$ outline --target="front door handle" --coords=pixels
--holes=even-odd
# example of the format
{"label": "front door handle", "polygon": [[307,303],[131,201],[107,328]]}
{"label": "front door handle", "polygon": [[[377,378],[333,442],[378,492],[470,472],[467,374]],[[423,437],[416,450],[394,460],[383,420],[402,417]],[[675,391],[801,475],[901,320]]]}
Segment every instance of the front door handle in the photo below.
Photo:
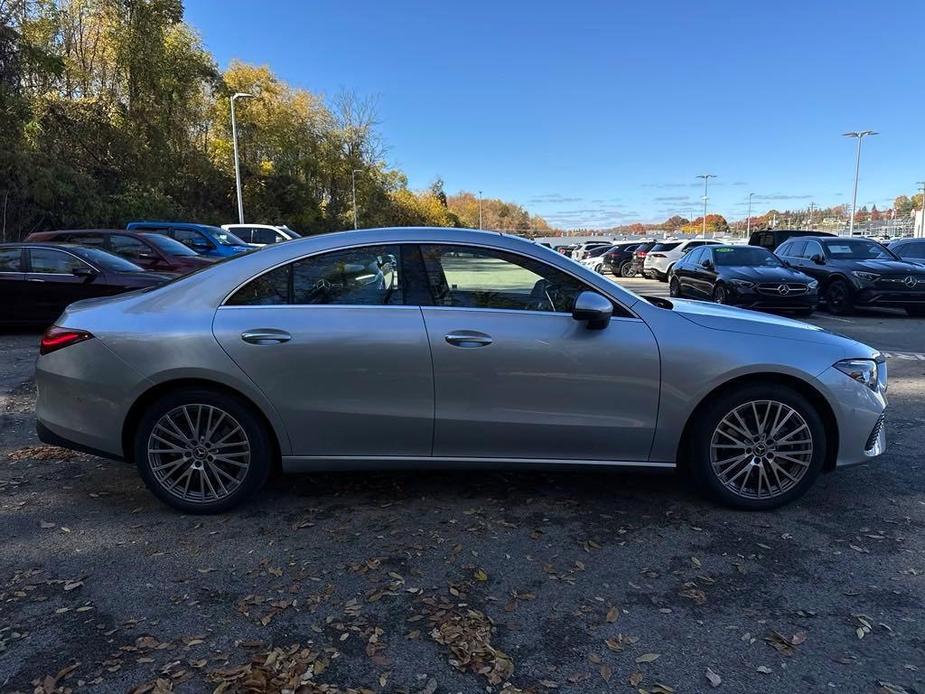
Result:
{"label": "front door handle", "polygon": [[286,331],[274,329],[255,329],[246,331],[241,334],[241,339],[246,342],[257,345],[277,344],[287,342],[291,339],[291,335]]}
{"label": "front door handle", "polygon": [[447,334],[445,337],[446,342],[452,345],[466,348],[481,347],[491,345],[493,340],[489,335],[476,331],[460,330]]}

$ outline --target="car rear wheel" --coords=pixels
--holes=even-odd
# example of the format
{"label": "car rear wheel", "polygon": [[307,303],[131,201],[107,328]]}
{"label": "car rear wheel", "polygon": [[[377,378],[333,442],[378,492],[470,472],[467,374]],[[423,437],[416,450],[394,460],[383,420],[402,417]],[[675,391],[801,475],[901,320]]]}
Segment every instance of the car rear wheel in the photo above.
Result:
{"label": "car rear wheel", "polygon": [[829,312],[835,315],[850,315],[854,309],[851,297],[851,291],[847,283],[841,279],[835,279],[827,287],[825,293],[825,298],[826,306]]}
{"label": "car rear wheel", "polygon": [[190,388],[176,391],[157,400],[143,414],[136,431],[134,442],[135,459],[144,482],[159,499],[181,511],[200,514],[226,511],[243,502],[263,486],[270,471],[273,446],[265,425],[246,403],[232,395],[206,389]]}
{"label": "car rear wheel", "polygon": [[636,274],[631,261],[627,261],[622,264],[620,268],[620,275],[624,278],[633,278]]}
{"label": "car rear wheel", "polygon": [[826,446],[825,431],[821,418],[811,403],[798,392],[786,386],[768,383],[739,388],[717,397],[705,407],[694,424],[690,441],[690,465],[693,478],[702,491],[715,500],[732,507],[748,510],[772,509],[790,502],[802,496],[820,473],[825,459]]}
{"label": "car rear wheel", "polygon": [[671,297],[680,298],[681,296],[680,284],[677,277],[671,277],[669,281],[669,296]]}

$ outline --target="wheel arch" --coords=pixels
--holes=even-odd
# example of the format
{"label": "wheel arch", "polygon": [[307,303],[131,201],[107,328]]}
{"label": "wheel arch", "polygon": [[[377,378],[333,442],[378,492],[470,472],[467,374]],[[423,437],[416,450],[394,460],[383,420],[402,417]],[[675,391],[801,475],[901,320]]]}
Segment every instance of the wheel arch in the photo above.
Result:
{"label": "wheel arch", "polygon": [[753,373],[739,376],[721,384],[703,396],[688,417],[680,438],[676,458],[678,469],[686,468],[693,431],[697,420],[708,404],[714,399],[734,390],[747,386],[763,383],[788,386],[805,397],[816,407],[825,428],[826,440],[826,455],[822,471],[829,472],[835,469],[839,446],[839,433],[837,419],[831,406],[823,394],[811,384],[793,375],[780,373]]}
{"label": "wheel arch", "polygon": [[273,446],[272,456],[273,466],[279,466],[281,457],[280,434],[260,406],[249,397],[235,388],[219,382],[203,378],[186,377],[168,380],[156,384],[140,394],[132,404],[123,422],[121,434],[121,442],[124,458],[127,462],[134,462],[133,457],[134,447],[132,441],[136,428],[145,410],[159,398],[168,393],[183,388],[201,388],[220,392],[241,400],[251,407],[253,411],[265,426]]}

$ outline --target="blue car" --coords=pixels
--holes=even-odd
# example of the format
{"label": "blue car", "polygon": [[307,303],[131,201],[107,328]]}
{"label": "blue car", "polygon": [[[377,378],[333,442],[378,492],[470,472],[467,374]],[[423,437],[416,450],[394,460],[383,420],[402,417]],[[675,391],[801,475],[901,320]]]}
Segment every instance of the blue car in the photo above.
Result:
{"label": "blue car", "polygon": [[194,223],[159,221],[135,221],[125,225],[128,230],[144,233],[158,233],[174,239],[187,246],[201,255],[211,257],[229,257],[256,247],[243,241],[232,233],[216,226]]}

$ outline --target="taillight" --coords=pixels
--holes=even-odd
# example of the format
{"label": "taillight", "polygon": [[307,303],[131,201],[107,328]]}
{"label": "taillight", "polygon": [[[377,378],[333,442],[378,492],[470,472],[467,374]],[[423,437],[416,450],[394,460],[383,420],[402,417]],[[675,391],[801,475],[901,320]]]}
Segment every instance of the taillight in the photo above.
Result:
{"label": "taillight", "polygon": [[89,332],[57,326],[51,326],[46,330],[41,339],[40,346],[40,355],[45,355],[71,345],[93,338],[93,335]]}

